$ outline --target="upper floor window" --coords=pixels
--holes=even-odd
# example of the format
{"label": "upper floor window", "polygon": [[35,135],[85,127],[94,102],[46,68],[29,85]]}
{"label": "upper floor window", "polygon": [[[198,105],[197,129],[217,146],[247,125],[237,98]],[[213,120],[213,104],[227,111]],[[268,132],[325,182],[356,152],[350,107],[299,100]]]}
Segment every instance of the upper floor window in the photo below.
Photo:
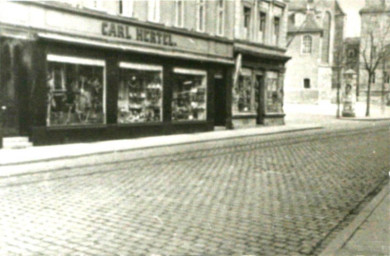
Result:
{"label": "upper floor window", "polygon": [[249,28],[250,26],[251,12],[251,8],[246,6],[244,6],[244,11],[243,9],[244,15],[244,28]]}
{"label": "upper floor window", "polygon": [[151,21],[155,22],[159,22],[160,18],[160,0],[148,0],[148,20]]}
{"label": "upper floor window", "polygon": [[390,74],[389,73],[385,71],[384,74],[384,82],[386,83],[390,83]]}
{"label": "upper floor window", "polygon": [[223,0],[218,0],[217,15],[217,34],[219,35],[223,35],[224,33],[224,5],[225,1]]}
{"label": "upper floor window", "polygon": [[310,79],[306,78],[304,80],[304,88],[306,89],[310,89],[311,87]]}
{"label": "upper floor window", "polygon": [[243,13],[243,18],[244,18],[243,22],[244,28],[245,38],[248,39],[250,38],[251,22],[251,13],[252,11],[250,7],[246,6],[244,6]]}
{"label": "upper floor window", "polygon": [[280,17],[274,17],[273,26],[273,31],[274,35],[273,36],[274,40],[273,41],[275,45],[278,45],[279,44],[280,28]]}
{"label": "upper floor window", "polygon": [[119,14],[126,16],[130,16],[129,17],[133,16],[133,0],[119,0],[118,3],[118,10]]}
{"label": "upper floor window", "polygon": [[90,0],[86,2],[86,7],[99,10],[103,9],[102,2],[103,4],[103,0]]}
{"label": "upper floor window", "polygon": [[205,0],[198,0],[197,3],[197,30],[203,32],[205,29]]}
{"label": "upper floor window", "polygon": [[91,1],[93,2],[93,8],[101,8],[102,7],[101,3],[102,5],[102,1],[96,0]]}
{"label": "upper floor window", "polygon": [[312,37],[310,35],[306,35],[303,37],[302,44],[302,53],[305,54],[310,54],[312,51]]}
{"label": "upper floor window", "polygon": [[184,25],[184,21],[183,23],[184,17],[184,0],[176,0],[175,3],[175,8],[176,18],[175,22],[176,26],[181,27],[185,26]]}
{"label": "upper floor window", "polygon": [[265,40],[266,21],[266,13],[260,10],[258,18],[259,20],[258,35],[258,39],[260,42],[264,42]]}
{"label": "upper floor window", "polygon": [[291,14],[289,17],[289,23],[294,26],[295,26],[295,14]]}

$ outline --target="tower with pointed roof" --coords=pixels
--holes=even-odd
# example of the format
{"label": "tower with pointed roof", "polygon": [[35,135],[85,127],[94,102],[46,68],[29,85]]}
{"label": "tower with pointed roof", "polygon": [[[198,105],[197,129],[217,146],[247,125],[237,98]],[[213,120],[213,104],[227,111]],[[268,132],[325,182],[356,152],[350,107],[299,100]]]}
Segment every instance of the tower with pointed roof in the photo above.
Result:
{"label": "tower with pointed roof", "polygon": [[291,0],[289,7],[287,52],[292,58],[287,65],[287,70],[285,78],[285,99],[287,103],[318,103],[322,101],[330,102],[333,97],[333,91],[337,84],[336,60],[337,52],[343,41],[345,15],[337,0]]}

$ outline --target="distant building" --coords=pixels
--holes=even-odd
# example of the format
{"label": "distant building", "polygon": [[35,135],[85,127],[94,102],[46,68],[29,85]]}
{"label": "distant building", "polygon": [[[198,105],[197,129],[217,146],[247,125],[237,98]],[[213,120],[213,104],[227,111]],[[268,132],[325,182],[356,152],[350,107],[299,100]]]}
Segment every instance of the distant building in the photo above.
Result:
{"label": "distant building", "polygon": [[[361,29],[360,52],[366,51],[366,56],[369,56],[370,47],[367,47],[370,37],[370,31],[374,33],[375,40],[374,44],[378,51],[386,49],[389,54],[379,63],[374,76],[371,87],[371,101],[379,103],[383,92],[389,100],[390,86],[389,87],[390,79],[390,0],[366,0],[365,5],[360,11],[361,21]],[[368,79],[368,74],[364,66],[363,54],[360,54],[359,87],[359,101],[366,101]]]}
{"label": "distant building", "polygon": [[2,118],[2,130],[5,136],[28,136],[34,144],[49,144],[123,138],[191,132],[212,131],[216,125],[232,128],[284,123],[283,100],[285,64],[290,58],[285,54],[288,0],[237,0],[233,1],[217,0],[174,0],[170,1],[150,0],[76,0],[72,1],[0,1],[0,105],[4,107]]}
{"label": "distant building", "polygon": [[330,101],[332,97],[332,91],[337,85],[337,72],[336,65],[337,57],[342,51],[345,15],[337,0],[291,0],[289,5],[288,45],[287,55],[292,56],[292,60],[288,62],[285,80],[285,102],[292,103],[318,103],[321,101]]}

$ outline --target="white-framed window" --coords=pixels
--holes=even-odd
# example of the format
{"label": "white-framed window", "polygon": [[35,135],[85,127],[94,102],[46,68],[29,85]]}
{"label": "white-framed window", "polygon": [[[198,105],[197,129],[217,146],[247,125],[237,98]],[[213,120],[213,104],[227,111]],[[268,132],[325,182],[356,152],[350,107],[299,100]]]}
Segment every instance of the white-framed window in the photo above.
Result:
{"label": "white-framed window", "polygon": [[197,0],[197,30],[201,32],[204,32],[205,30],[205,17],[206,19],[205,11],[206,13],[205,6],[205,0]]}
{"label": "white-framed window", "polygon": [[47,95],[47,111],[46,126],[70,126],[79,125],[102,124],[106,123],[106,65],[104,60],[67,56],[52,54],[48,54],[46,59],[47,61],[47,77],[46,81],[48,90]]}
{"label": "white-framed window", "polygon": [[173,74],[172,99],[172,121],[205,121],[207,118],[207,72],[204,70],[200,70],[181,68],[177,67],[173,69],[174,76]]}
{"label": "white-framed window", "polygon": [[133,15],[133,4],[134,0],[119,0],[118,5],[118,10],[119,14],[124,15],[122,16],[132,17]]}
{"label": "white-framed window", "polygon": [[259,11],[258,18],[258,41],[264,43],[266,34],[266,23],[267,15],[265,11]]}
{"label": "white-framed window", "polygon": [[218,0],[217,7],[217,35],[218,35],[222,36],[224,33],[225,13],[225,1],[227,0]]}
{"label": "white-framed window", "polygon": [[279,16],[275,16],[273,19],[273,42],[275,46],[279,45],[280,33],[280,22],[281,20]]}
{"label": "white-framed window", "polygon": [[120,73],[120,79],[118,93],[118,119],[118,123],[123,124],[157,122],[161,122],[163,113],[162,108],[163,84],[163,66],[135,63],[121,62],[119,63]]}
{"label": "white-framed window", "polygon": [[302,39],[302,46],[301,50],[302,54],[311,54],[312,52],[312,36],[308,35],[304,35]]}
{"label": "white-framed window", "polygon": [[148,20],[154,22],[159,22],[160,20],[160,0],[148,0]]}
{"label": "white-framed window", "polygon": [[246,39],[250,39],[251,26],[252,20],[252,8],[248,6],[244,5],[243,8],[243,26],[244,38]]}
{"label": "white-framed window", "polygon": [[85,2],[85,7],[92,9],[99,10],[103,10],[103,0],[89,0]]}
{"label": "white-framed window", "polygon": [[184,25],[184,0],[175,0],[175,25],[178,27],[183,27]]}

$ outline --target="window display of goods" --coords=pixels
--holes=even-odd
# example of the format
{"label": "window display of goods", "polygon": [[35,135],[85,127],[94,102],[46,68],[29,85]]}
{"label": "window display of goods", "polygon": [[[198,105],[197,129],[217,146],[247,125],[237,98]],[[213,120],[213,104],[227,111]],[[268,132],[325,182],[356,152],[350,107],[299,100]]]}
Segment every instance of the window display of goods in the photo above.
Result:
{"label": "window display of goods", "polygon": [[95,124],[100,124],[104,122],[103,104],[104,82],[104,67],[78,64],[72,64],[56,62],[48,62],[47,75],[47,125],[52,126]]}
{"label": "window display of goods", "polygon": [[173,88],[172,113],[172,120],[206,120],[206,75],[180,74],[175,74],[175,80]]}
{"label": "window display of goods", "polygon": [[149,122],[158,122],[162,121],[162,71],[139,70],[123,68],[121,71],[121,77],[119,85],[118,98],[118,122],[124,124],[128,123]]}
{"label": "window display of goods", "polygon": [[267,75],[268,76],[266,80],[267,89],[266,98],[266,108],[267,112],[275,113],[279,113],[283,112],[283,94],[282,90],[283,86],[282,83],[283,81],[279,79],[279,77],[278,73],[274,72],[268,72]]}
{"label": "window display of goods", "polygon": [[239,79],[238,83],[235,89],[236,99],[236,105],[237,103],[236,109],[240,112],[250,112],[252,109],[252,83],[251,76],[240,76]]}

